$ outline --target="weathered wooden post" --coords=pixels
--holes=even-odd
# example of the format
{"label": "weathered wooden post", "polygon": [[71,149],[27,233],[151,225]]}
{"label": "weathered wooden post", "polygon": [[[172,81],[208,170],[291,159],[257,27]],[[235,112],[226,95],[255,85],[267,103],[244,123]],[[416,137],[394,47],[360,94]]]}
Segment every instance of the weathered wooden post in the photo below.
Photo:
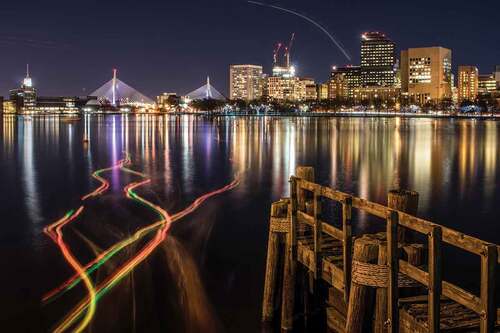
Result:
{"label": "weathered wooden post", "polygon": [[289,228],[286,239],[285,252],[283,286],[282,300],[281,325],[282,330],[292,330],[293,328],[295,294],[296,272],[296,251],[297,212],[297,178],[292,176],[290,182],[291,194],[289,209],[289,217],[290,221]]}
{"label": "weathered wooden post", "polygon": [[[387,288],[377,288],[376,293],[376,297],[374,321],[374,333],[380,333],[387,332],[386,324],[387,320]],[[378,265],[387,265],[387,243],[379,246],[378,261]]]}
{"label": "weathered wooden post", "polygon": [[[367,301],[368,291],[370,287],[356,283],[354,273],[351,282],[346,324],[345,331],[351,333],[355,333],[362,332]],[[378,256],[378,252],[380,241],[375,235],[364,235],[363,237],[356,239],[354,243],[353,264],[353,272],[356,268],[356,263],[376,263]]]}
{"label": "weathered wooden post", "polygon": [[296,217],[297,215],[297,210],[306,211],[306,202],[309,198],[298,185],[298,181],[303,180],[314,182],[314,167],[299,166],[296,170],[296,177],[291,176],[290,185],[290,197],[289,213],[290,225],[286,240],[283,286],[282,312],[281,315],[281,326],[282,330],[292,330],[293,326],[295,298],[296,270],[296,254],[298,225]]}
{"label": "weathered wooden post", "polygon": [[[415,216],[418,209],[418,202],[419,196],[418,192],[407,190],[392,190],[388,192],[388,207],[392,209],[401,211]],[[377,288],[376,293],[374,332],[377,333],[387,332],[387,288]],[[420,265],[423,251],[423,247],[413,246],[408,246],[404,248],[408,255],[408,262],[413,265],[416,266]],[[379,248],[378,265],[387,265],[387,249],[385,245]],[[398,227],[398,241],[404,243],[406,237],[405,232],[403,227]]]}
{"label": "weathered wooden post", "polygon": [[[315,174],[314,169],[313,167],[302,166],[298,166],[296,169],[296,177],[310,182],[314,182],[315,178]],[[299,189],[297,191],[297,198],[298,210],[306,212],[306,203],[307,199],[308,199],[303,190]],[[312,206],[311,204],[311,208],[312,210]],[[311,202],[312,204],[312,199]]]}
{"label": "weathered wooden post", "polygon": [[273,320],[274,316],[276,300],[276,289],[280,286],[277,286],[279,269],[278,264],[282,262],[280,250],[280,245],[283,241],[283,237],[281,234],[287,232],[289,220],[287,218],[289,199],[283,199],[271,205],[270,224],[268,243],[267,261],[266,266],[264,292],[262,314],[262,320],[265,322],[269,322]]}
{"label": "weathered wooden post", "polygon": [[[396,189],[388,192],[388,207],[394,210],[402,211],[411,215],[415,216],[417,215],[418,207],[419,196],[418,192],[413,191],[409,190]],[[404,243],[406,239],[406,235],[405,228],[401,227],[399,228],[398,241]]]}

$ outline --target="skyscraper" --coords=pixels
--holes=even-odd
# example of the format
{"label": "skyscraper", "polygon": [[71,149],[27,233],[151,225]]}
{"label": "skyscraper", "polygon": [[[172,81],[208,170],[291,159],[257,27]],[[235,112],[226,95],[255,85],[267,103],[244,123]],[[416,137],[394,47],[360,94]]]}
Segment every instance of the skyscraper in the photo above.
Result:
{"label": "skyscraper", "polygon": [[245,64],[243,65],[230,65],[230,90],[230,99],[234,100],[238,99],[247,100],[247,101],[261,98],[263,93],[263,80],[262,73],[263,71],[262,66],[256,65]]}
{"label": "skyscraper", "polygon": [[401,88],[404,95],[408,96],[411,102],[421,104],[431,101],[439,101],[443,99],[452,97],[451,58],[452,54],[451,50],[441,47],[426,47],[422,48],[412,48],[401,51]]}
{"label": "skyscraper", "polygon": [[367,32],[362,35],[361,46],[361,86],[393,86],[395,82],[395,74],[394,70],[395,60],[395,43],[388,38],[383,33],[377,32]]}
{"label": "skyscraper", "polygon": [[478,92],[478,68],[474,66],[458,66],[458,96],[459,102],[466,100],[472,101],[476,99]]}

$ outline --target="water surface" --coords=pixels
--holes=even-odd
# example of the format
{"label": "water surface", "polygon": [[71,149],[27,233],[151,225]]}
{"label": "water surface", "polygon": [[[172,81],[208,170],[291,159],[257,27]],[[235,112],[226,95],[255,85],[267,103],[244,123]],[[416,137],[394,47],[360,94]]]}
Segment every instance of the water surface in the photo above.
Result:
{"label": "water surface", "polygon": [[[81,205],[80,197],[101,185],[91,177],[92,171],[112,165],[129,153],[132,162],[130,168],[149,175],[151,183],[137,189],[138,194],[173,214],[183,209],[199,196],[229,184],[235,177],[241,180],[238,187],[208,200],[193,213],[175,223],[166,241],[101,299],[91,325],[94,332],[129,331],[255,332],[260,330],[260,310],[267,240],[269,205],[289,193],[288,180],[298,165],[314,165],[318,182],[384,204],[388,190],[400,187],[420,192],[419,216],[499,244],[500,189],[497,185],[500,178],[500,122],[444,119],[235,117],[209,118],[190,116],[115,115],[110,116],[86,116],[78,121],[66,121],[55,117],[27,118],[4,116],[1,120],[0,135],[0,258],[3,264],[0,279],[0,324],[12,331],[43,331],[54,327],[87,292],[80,285],[47,304],[41,302],[42,295],[59,285],[74,273],[55,245],[43,232],[43,228]],[[141,178],[117,169],[102,175],[110,182],[110,189],[101,196],[88,201],[83,214],[65,229],[64,238],[78,260],[85,264],[103,250],[128,237],[138,229],[158,220],[158,216],[148,208],[125,197],[123,187]],[[444,261],[449,272],[465,272],[462,285],[474,289],[480,262],[463,253],[464,259],[455,254]],[[91,278],[101,283],[154,237],[148,235],[106,262]],[[377,230],[382,226],[361,216],[354,221],[355,233]]]}

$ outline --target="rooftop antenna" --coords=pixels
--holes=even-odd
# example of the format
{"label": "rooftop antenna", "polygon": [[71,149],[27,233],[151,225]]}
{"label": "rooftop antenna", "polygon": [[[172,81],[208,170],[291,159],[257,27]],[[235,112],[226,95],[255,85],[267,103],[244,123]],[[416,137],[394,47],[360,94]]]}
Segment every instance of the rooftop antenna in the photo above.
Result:
{"label": "rooftop antenna", "polygon": [[26,78],[29,78],[29,64],[26,64]]}

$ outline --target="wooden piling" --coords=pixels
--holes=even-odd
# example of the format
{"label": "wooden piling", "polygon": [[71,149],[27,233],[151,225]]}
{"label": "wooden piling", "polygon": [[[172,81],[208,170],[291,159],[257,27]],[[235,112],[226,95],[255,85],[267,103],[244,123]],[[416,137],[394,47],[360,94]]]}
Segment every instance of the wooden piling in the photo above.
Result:
{"label": "wooden piling", "polygon": [[[356,282],[351,281],[350,293],[345,332],[354,333],[362,332],[363,326],[363,320],[367,304],[368,291],[370,287],[357,284]],[[369,263],[373,263],[377,261],[380,242],[380,240],[370,235],[365,235],[354,242],[353,262]]]}
{"label": "wooden piling", "polygon": [[[376,293],[376,298],[374,320],[374,333],[382,333],[387,332],[386,321],[387,323],[387,288],[377,288]],[[386,242],[379,247],[378,258],[377,265],[387,265],[387,245]]]}
{"label": "wooden piling", "polygon": [[[296,169],[296,177],[307,181],[314,182],[315,178],[315,174],[314,169],[313,167],[302,166],[298,166]],[[298,210],[303,211],[307,211],[306,208],[306,202],[308,198],[308,197],[304,192],[303,190],[299,189],[297,192],[297,200]],[[309,207],[311,208],[307,207],[312,210],[312,205]],[[311,204],[312,204],[312,201],[310,200]]]}
{"label": "wooden piling", "polygon": [[[297,289],[296,276],[302,276],[301,282],[305,322],[315,313],[309,305],[311,299],[318,300],[323,288],[312,288],[320,279],[330,287],[326,310],[328,327],[338,332],[359,332],[373,325],[374,332],[414,332],[417,328],[432,332],[438,332],[443,321],[451,330],[464,328],[463,315],[469,318],[466,328],[479,329],[481,333],[490,333],[494,331],[496,316],[500,316],[500,309],[496,309],[495,288],[497,282],[500,247],[415,216],[418,206],[418,192],[396,190],[388,193],[388,207],[314,183],[314,169],[299,167],[296,172],[300,177],[291,176],[291,197],[285,206],[277,204],[272,207],[263,308],[263,321],[272,320],[275,311],[277,295],[281,295],[281,330],[292,330],[294,323],[295,294],[300,295]],[[480,297],[443,279],[441,269],[441,250],[444,243],[481,257],[481,268]],[[354,254],[350,256],[352,247],[350,229],[353,209],[385,220],[386,233],[363,235],[354,242]],[[342,204],[342,229],[328,222],[328,217],[320,214],[321,204],[326,199]],[[371,288],[378,288],[376,294],[375,323],[365,321]],[[400,234],[400,228],[428,237],[425,244],[413,244]],[[402,288],[411,288],[418,284],[427,288],[428,295],[407,297]],[[423,267],[424,248],[428,249],[428,265]],[[448,304],[453,307],[452,311],[441,311]],[[341,296],[348,292],[349,305]],[[277,281],[282,281],[282,285],[277,287]],[[455,317],[455,311],[463,312]]]}
{"label": "wooden piling", "polygon": [[295,293],[296,275],[296,244],[297,240],[296,238],[297,200],[297,179],[293,176],[290,181],[291,189],[291,196],[289,208],[289,217],[290,221],[289,228],[286,239],[285,251],[282,301],[281,324],[282,330],[287,331],[294,329],[293,328]]}
{"label": "wooden piling", "polygon": [[287,217],[287,208],[289,201],[287,200],[282,200],[271,205],[271,217],[268,244],[264,291],[262,317],[263,322],[269,322],[273,320],[276,306],[276,292],[278,280],[279,264],[282,260],[280,250],[280,245],[283,237],[277,229],[276,231],[276,223],[273,222],[275,218],[282,219]]}
{"label": "wooden piling", "polygon": [[[401,211],[409,214],[416,215],[418,208],[418,200],[419,196],[418,192],[407,190],[392,190],[388,192],[388,207],[392,209]],[[376,295],[375,313],[374,332],[379,333],[387,332],[387,288],[377,288]],[[408,255],[408,262],[413,265],[416,266],[421,265],[422,253],[423,248],[416,246],[407,246],[405,249]],[[387,250],[385,244],[379,248],[378,265],[387,265]],[[406,236],[403,226],[398,229],[398,241],[404,243]]]}
{"label": "wooden piling", "polygon": [[[418,192],[408,190],[396,189],[388,192],[387,204],[389,208],[407,213],[411,215],[416,216],[418,210],[418,206],[419,196]],[[398,240],[401,244],[406,242],[406,229],[400,226],[398,236]]]}

